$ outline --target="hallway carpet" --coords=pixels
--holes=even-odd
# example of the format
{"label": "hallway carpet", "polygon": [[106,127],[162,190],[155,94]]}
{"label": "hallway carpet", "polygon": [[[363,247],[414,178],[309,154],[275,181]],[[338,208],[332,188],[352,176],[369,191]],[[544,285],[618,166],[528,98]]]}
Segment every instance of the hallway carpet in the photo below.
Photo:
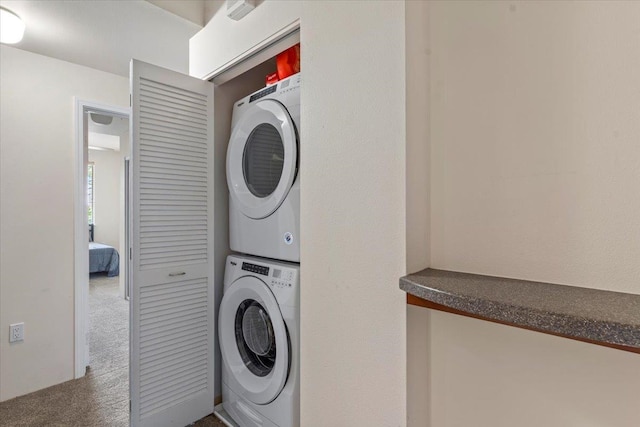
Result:
{"label": "hallway carpet", "polygon": [[[129,425],[128,401],[128,327],[128,302],[119,296],[118,277],[110,278],[103,275],[92,275],[90,281],[89,311],[90,323],[90,367],[84,377],[77,380],[73,380],[23,396],[0,403],[0,426],[33,427],[55,426],[92,427],[125,427]],[[211,415],[194,424],[198,427],[224,427],[221,423]]]}

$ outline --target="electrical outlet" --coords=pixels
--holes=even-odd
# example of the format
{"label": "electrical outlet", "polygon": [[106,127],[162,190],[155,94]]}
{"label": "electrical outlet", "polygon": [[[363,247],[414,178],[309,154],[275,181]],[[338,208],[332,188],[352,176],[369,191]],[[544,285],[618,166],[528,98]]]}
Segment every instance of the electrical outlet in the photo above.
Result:
{"label": "electrical outlet", "polygon": [[10,324],[10,329],[9,342],[14,342],[23,341],[24,339],[24,322],[20,322],[22,323]]}

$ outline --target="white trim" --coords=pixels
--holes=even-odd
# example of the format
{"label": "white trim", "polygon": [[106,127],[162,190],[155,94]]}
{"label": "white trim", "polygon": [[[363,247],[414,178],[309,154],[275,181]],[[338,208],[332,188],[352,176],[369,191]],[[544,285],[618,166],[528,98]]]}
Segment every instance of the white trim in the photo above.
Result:
{"label": "white trim", "polygon": [[[289,47],[299,42],[300,19],[297,19],[236,57],[215,69],[203,77],[202,80],[210,80],[214,79],[214,83],[218,85],[222,84],[241,74],[249,69],[274,56],[284,49],[279,42],[285,41],[285,45],[290,44]],[[277,49],[273,52],[267,50],[273,45],[277,45]],[[255,62],[248,64],[248,62],[253,56],[258,56]],[[293,35],[298,38],[289,40],[288,37]],[[239,68],[234,70],[237,66]]]}
{"label": "white trim", "polygon": [[85,130],[84,111],[94,111],[130,118],[130,108],[126,108],[96,103],[79,99],[74,97],[75,140],[74,195],[74,378],[79,378],[85,376],[88,357],[88,350],[86,338],[88,315],[88,280],[89,274],[88,255],[88,223],[86,203],[86,192],[84,178],[87,159],[86,143],[84,139]]}
{"label": "white trim", "polygon": [[239,427],[239,425],[235,423],[235,422],[228,414],[224,408],[222,402],[214,407],[214,414],[225,426],[230,427]]}

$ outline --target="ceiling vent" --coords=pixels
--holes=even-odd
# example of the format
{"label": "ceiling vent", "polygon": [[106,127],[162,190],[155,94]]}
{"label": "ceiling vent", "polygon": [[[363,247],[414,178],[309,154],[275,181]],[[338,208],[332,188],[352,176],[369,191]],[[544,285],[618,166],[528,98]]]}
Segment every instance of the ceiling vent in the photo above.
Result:
{"label": "ceiling vent", "polygon": [[227,16],[232,19],[236,21],[241,19],[255,8],[255,0],[226,0],[227,8]]}

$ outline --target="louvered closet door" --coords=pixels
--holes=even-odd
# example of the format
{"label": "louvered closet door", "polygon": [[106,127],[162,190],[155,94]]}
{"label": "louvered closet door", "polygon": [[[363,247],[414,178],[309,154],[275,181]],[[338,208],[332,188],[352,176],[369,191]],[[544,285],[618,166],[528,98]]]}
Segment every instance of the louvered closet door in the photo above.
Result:
{"label": "louvered closet door", "polygon": [[133,254],[132,267],[130,375],[131,409],[131,426],[184,426],[213,412],[214,398],[214,383],[213,250],[213,84],[133,60],[131,66],[132,120],[132,176]]}

